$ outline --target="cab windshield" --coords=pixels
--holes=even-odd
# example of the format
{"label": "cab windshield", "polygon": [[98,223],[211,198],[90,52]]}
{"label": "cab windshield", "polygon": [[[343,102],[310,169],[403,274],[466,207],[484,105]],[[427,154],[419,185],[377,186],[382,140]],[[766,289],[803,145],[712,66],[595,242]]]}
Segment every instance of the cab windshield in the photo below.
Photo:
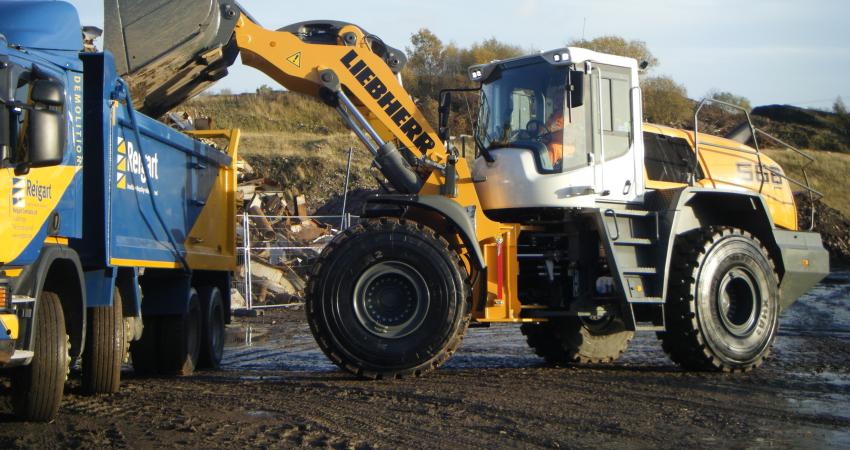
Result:
{"label": "cab windshield", "polygon": [[564,130],[565,94],[569,68],[565,66],[556,66],[548,63],[541,58],[534,59],[497,68],[495,73],[481,86],[481,106],[476,136],[477,143],[486,151],[502,148],[523,148],[534,151],[538,170],[544,173],[560,172],[564,165]]}

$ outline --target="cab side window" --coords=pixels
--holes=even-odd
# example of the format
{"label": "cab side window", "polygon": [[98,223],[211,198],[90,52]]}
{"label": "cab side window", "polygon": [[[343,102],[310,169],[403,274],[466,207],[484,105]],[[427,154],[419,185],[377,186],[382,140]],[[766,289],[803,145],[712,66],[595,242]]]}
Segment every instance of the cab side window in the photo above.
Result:
{"label": "cab side window", "polygon": [[628,152],[633,139],[632,129],[631,79],[628,69],[609,66],[599,65],[600,73],[596,73],[591,77],[595,89],[593,103],[595,107],[593,121],[602,124],[595,127],[598,132],[601,128],[604,157],[606,161],[622,156]]}

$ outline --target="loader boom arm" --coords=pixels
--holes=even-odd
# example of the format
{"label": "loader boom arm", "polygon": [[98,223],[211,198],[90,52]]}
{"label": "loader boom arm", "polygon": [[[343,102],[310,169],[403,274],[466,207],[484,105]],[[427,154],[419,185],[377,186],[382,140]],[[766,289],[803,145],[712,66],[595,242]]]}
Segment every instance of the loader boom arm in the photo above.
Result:
{"label": "loader boom arm", "polygon": [[[407,58],[402,52],[386,45],[379,38],[352,24],[330,21],[315,21],[298,23],[273,31],[260,26],[235,0],[175,0],[154,4],[145,0],[105,0],[106,15],[114,19],[106,23],[106,48],[128,62],[118,70],[130,85],[134,99],[144,112],[158,116],[176,107],[227,74],[227,69],[239,53],[244,64],[260,70],[289,90],[318,98],[339,112],[343,120],[374,156],[374,164],[401,196],[394,196],[393,203],[429,216],[430,227],[445,231],[448,239],[455,241],[467,266],[490,266],[501,260],[507,264],[506,272],[514,267],[515,238],[519,231],[518,225],[497,223],[485,216],[467,161],[446,147],[403,86],[399,76]],[[512,300],[488,316],[515,317],[520,308],[517,298],[505,295]],[[497,271],[488,271],[480,289],[491,298],[496,298]],[[504,287],[506,292],[514,291],[515,282]],[[168,21],[181,24],[162,27]],[[502,252],[503,241],[508,252]]]}
{"label": "loader boom arm", "polygon": [[[288,89],[319,98],[339,111],[345,121],[357,134],[377,159],[383,173],[396,188],[406,193],[416,193],[419,189],[414,180],[445,161],[447,152],[437,135],[400,82],[397,72],[403,64],[404,56],[399,51],[389,48],[378,39],[354,25],[331,22],[301,23],[276,31],[266,29],[256,24],[247,15],[242,15],[237,22],[234,33],[243,63],[260,70]],[[420,169],[400,167],[400,155],[389,161],[387,153],[394,153],[392,147],[406,150],[406,166],[418,165]],[[421,157],[426,157],[436,165],[424,162]]]}

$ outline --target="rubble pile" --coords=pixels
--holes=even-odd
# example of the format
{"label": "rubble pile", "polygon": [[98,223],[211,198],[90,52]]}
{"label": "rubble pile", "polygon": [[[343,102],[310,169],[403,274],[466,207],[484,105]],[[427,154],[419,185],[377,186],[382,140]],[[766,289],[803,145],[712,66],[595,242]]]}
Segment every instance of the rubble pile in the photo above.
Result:
{"label": "rubble pile", "polygon": [[[814,204],[815,210],[815,222],[814,231],[819,232],[823,240],[824,247],[829,251],[832,264],[850,265],[850,220],[839,211],[830,207],[820,200],[816,200]],[[812,208],[812,203],[807,195],[803,193],[796,193],[795,197],[798,210],[798,222],[801,229],[807,230],[811,224]]]}
{"label": "rubble pile", "polygon": [[[241,255],[235,281],[244,287],[247,264],[251,268],[252,306],[295,303],[302,301],[306,284],[305,280],[310,267],[318,256],[324,246],[336,232],[331,226],[310,218],[306,197],[302,195],[296,195],[291,207],[282,188],[272,180],[259,176],[247,162],[240,160],[237,164],[238,175],[237,202],[239,219],[237,223],[237,246],[245,249],[245,253]],[[233,307],[244,307],[244,299],[236,298]]]}

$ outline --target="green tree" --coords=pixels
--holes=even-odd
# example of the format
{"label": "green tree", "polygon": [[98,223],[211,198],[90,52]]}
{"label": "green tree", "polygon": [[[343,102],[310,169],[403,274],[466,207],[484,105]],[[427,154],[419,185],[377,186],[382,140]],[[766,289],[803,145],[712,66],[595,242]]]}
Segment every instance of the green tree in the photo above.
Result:
{"label": "green tree", "polygon": [[461,51],[461,62],[463,66],[462,70],[463,74],[469,66],[485,63],[496,60],[502,60],[516,57],[525,53],[521,47],[504,43],[499,41],[494,37],[474,44],[468,49]]}
{"label": "green tree", "polygon": [[606,35],[589,40],[577,39],[568,43],[568,46],[584,48],[598,52],[633,58],[639,61],[639,63],[644,62],[648,64],[647,68],[650,69],[659,66],[659,61],[651,52],[644,41],[636,40],[628,40],[620,36]]}
{"label": "green tree", "polygon": [[641,81],[641,85],[643,96],[644,121],[681,128],[691,120],[692,102],[688,99],[685,87],[677,83],[671,78],[667,76],[656,76],[646,78]]}
{"label": "green tree", "polygon": [[736,95],[729,92],[713,89],[707,93],[706,97],[741,107],[747,110],[748,112],[752,110],[751,102],[745,97]]}
{"label": "green tree", "polygon": [[833,110],[835,114],[835,118],[836,130],[840,136],[841,136],[846,140],[850,140],[850,115],[842,98],[839,96],[836,100],[833,106]]}
{"label": "green tree", "polygon": [[271,87],[265,84],[264,84],[262,85],[256,89],[256,94],[260,96],[269,96],[273,94],[275,90]]}
{"label": "green tree", "polygon": [[[435,125],[437,120],[437,100],[441,89],[470,86],[467,76],[467,70],[469,66],[498,59],[505,59],[517,56],[523,53],[520,47],[503,43],[494,38],[488,39],[474,44],[468,48],[460,48],[453,43],[445,44],[429,29],[421,29],[411,36],[411,45],[407,47],[408,63],[403,72],[406,89],[413,96],[429,123]],[[472,129],[475,102],[474,95],[460,94],[454,97],[452,105],[452,134],[469,134]]]}
{"label": "green tree", "polygon": [[844,116],[849,115],[845,104],[841,96],[838,96],[833,106],[833,112],[840,116]]}

